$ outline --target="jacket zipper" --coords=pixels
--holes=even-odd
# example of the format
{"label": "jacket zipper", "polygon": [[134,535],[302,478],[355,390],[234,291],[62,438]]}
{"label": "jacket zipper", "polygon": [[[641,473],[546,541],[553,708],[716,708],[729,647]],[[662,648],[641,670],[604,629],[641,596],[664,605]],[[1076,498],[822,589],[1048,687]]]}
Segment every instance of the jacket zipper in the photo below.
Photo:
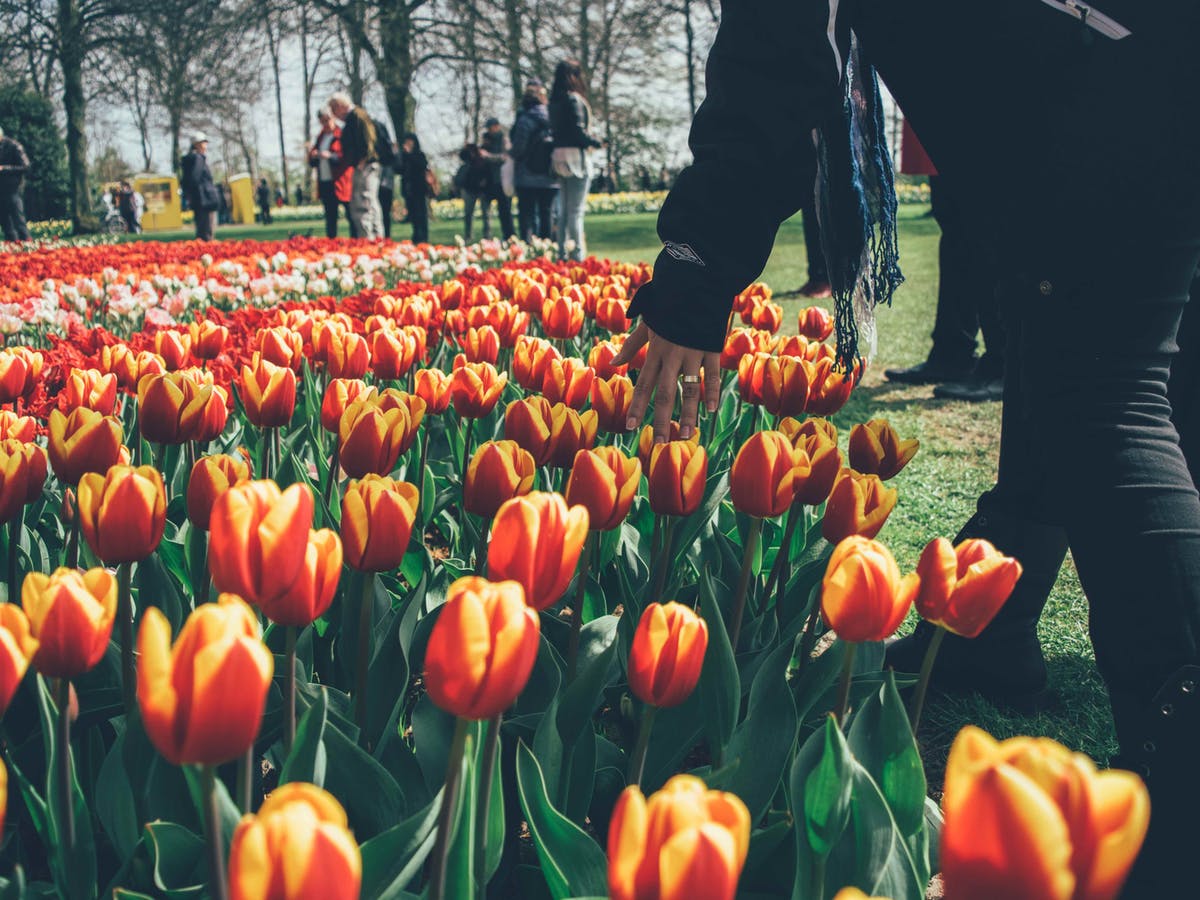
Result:
{"label": "jacket zipper", "polygon": [[1120,23],[1086,3],[1074,0],[1042,0],[1043,3],[1078,19],[1086,26],[1113,40],[1120,40],[1129,36],[1133,33]]}

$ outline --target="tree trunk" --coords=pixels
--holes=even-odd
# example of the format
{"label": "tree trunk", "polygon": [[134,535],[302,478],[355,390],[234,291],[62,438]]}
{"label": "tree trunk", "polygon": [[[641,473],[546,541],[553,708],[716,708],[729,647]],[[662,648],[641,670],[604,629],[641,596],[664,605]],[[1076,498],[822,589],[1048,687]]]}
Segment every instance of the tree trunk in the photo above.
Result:
{"label": "tree trunk", "polygon": [[312,96],[314,79],[310,78],[308,46],[308,36],[307,5],[303,3],[300,6],[300,40],[304,94],[304,121],[303,132],[306,145],[312,142]]}
{"label": "tree trunk", "polygon": [[579,0],[579,10],[578,14],[579,22],[579,60],[585,72],[585,76],[590,73],[591,61],[590,57],[591,53],[589,15],[589,6],[590,0]]}
{"label": "tree trunk", "polygon": [[696,93],[695,48],[695,37],[691,11],[691,0],[683,0],[683,9],[685,28],[685,38],[687,58],[686,63],[688,98],[690,115],[693,119],[697,110]]}
{"label": "tree trunk", "polygon": [[411,90],[414,67],[412,52],[412,36],[413,28],[410,9],[406,0],[382,0],[379,9],[380,52],[376,63],[377,75],[384,90],[385,98],[394,133],[399,135],[412,130],[415,111]]}
{"label": "tree trunk", "polygon": [[[363,60],[364,49],[357,34],[351,32],[347,35],[350,45],[349,92],[355,105],[362,106],[364,89]],[[358,32],[362,33],[365,29],[365,13],[362,2],[355,2],[354,7],[354,17]]]}
{"label": "tree trunk", "polygon": [[506,44],[507,60],[513,95],[514,108],[520,108],[524,87],[524,80],[521,65],[523,36],[522,32],[521,7],[519,0],[504,0],[507,37]]}
{"label": "tree trunk", "polygon": [[85,52],[82,17],[78,0],[58,0],[59,59],[63,77],[63,100],[66,123],[70,207],[73,227],[76,233],[89,233],[96,231],[97,223],[93,213],[87,172],[86,99],[83,84],[83,65]]}
{"label": "tree trunk", "polygon": [[282,38],[282,26],[279,33],[274,32],[272,24],[268,19],[266,26],[268,47],[271,58],[276,104],[278,137],[279,143],[282,188],[286,203],[290,196],[290,191],[286,152],[286,140],[284,126],[284,118],[282,100],[282,86],[280,66],[280,42]]}

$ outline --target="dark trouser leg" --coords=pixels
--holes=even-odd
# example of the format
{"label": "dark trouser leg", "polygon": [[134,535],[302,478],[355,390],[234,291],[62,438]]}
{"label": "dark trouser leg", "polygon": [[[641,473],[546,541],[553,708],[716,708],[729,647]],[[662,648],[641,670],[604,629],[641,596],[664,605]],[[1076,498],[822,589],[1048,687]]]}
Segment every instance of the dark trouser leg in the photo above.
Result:
{"label": "dark trouser leg", "polygon": [[826,284],[829,280],[825,258],[821,243],[821,233],[816,210],[815,195],[809,192],[806,196],[806,201],[802,208],[803,226],[808,267],[808,278],[810,282]]}
{"label": "dark trouser leg", "polygon": [[994,298],[995,284],[989,284],[988,275],[979,273],[979,254],[975,248],[978,238],[971,221],[979,217],[971,214],[971,208],[960,194],[955,183],[941,176],[931,178],[932,212],[942,231],[939,247],[939,284],[930,358],[956,365],[968,365],[974,356],[979,322],[978,304],[984,295]]}
{"label": "dark trouser leg", "polygon": [[20,239],[13,217],[14,199],[15,193],[6,191],[0,193],[0,227],[3,231],[4,240],[12,242]]}
{"label": "dark trouser leg", "polygon": [[535,232],[537,217],[535,194],[533,190],[528,188],[521,188],[517,190],[518,209],[518,232],[522,241],[528,242]]}
{"label": "dark trouser leg", "polygon": [[324,209],[325,233],[329,239],[337,236],[338,209],[339,205],[333,181],[320,181],[318,185],[318,194]]}
{"label": "dark trouser leg", "polygon": [[544,239],[552,239],[554,234],[553,212],[558,192],[555,188],[539,189],[537,202],[538,216],[537,236]]}
{"label": "dark trouser leg", "polygon": [[412,226],[412,241],[417,244],[428,242],[429,236],[428,206],[424,198],[406,198],[406,206],[408,210],[409,221]]}
{"label": "dark trouser leg", "polygon": [[507,240],[513,236],[514,232],[512,213],[512,199],[502,192],[496,196],[496,200],[501,229],[502,239]]}
{"label": "dark trouser leg", "polygon": [[352,238],[359,238],[358,229],[353,216],[351,214],[351,205],[348,201],[341,204],[343,208],[346,219],[348,223],[349,235]]}
{"label": "dark trouser leg", "polygon": [[384,238],[391,239],[392,215],[392,209],[394,193],[392,190],[386,190],[380,189],[378,195],[381,209]]}
{"label": "dark trouser leg", "polygon": [[473,230],[474,212],[476,204],[476,195],[467,192],[463,192],[464,214],[464,223],[463,238],[466,243],[471,243]]}

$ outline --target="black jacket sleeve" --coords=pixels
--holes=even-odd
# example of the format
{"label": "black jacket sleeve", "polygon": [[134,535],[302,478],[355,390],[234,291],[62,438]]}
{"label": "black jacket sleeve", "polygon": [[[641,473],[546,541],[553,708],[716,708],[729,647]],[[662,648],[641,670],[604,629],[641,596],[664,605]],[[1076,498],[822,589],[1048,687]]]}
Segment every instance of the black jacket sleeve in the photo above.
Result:
{"label": "black jacket sleeve", "polygon": [[641,315],[652,330],[675,343],[712,352],[722,349],[733,298],[760,275],[768,259],[780,224],[798,210],[813,183],[800,183],[798,160],[813,155],[813,129],[838,102],[842,63],[848,50],[851,7],[856,0],[723,0],[721,24],[706,67],[706,96],[693,121],[689,142],[695,161],[680,174],[660,213],[657,232],[665,245],[655,264],[653,280],[640,288],[629,309],[630,317]]}

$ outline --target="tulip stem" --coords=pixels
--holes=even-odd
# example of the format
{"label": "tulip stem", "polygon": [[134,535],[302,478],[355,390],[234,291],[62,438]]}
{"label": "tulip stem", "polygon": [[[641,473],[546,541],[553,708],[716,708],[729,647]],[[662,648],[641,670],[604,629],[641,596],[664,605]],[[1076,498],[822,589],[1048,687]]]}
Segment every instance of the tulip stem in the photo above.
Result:
{"label": "tulip stem", "polygon": [[488,545],[488,535],[489,525],[487,519],[480,517],[480,530],[476,545],[475,560],[475,567],[474,571],[477,576],[483,576],[485,571],[486,565]]}
{"label": "tulip stem", "polygon": [[68,568],[76,568],[78,564],[80,536],[80,516],[76,499],[72,520],[69,525],[69,534],[67,542],[64,565]]}
{"label": "tulip stem", "polygon": [[666,585],[667,576],[671,568],[671,558],[675,521],[674,517],[662,516],[656,522],[661,521],[661,544],[656,562],[656,567],[650,602],[661,602]]}
{"label": "tulip stem", "polygon": [[59,781],[61,805],[60,815],[61,835],[63,840],[66,858],[70,858],[75,844],[75,829],[71,761],[70,732],[70,682],[68,678],[60,678],[57,685],[58,727],[58,740],[57,777]]}
{"label": "tulip stem", "polygon": [[254,758],[254,746],[252,742],[243,756],[239,759],[236,785],[238,797],[238,803],[243,813],[252,813],[252,789],[253,785],[252,770]]}
{"label": "tulip stem", "polygon": [[641,786],[650,736],[657,711],[656,707],[650,704],[646,704],[643,709],[635,745],[630,761],[627,783],[631,785]]}
{"label": "tulip stem", "polygon": [[855,658],[858,644],[854,642],[848,642],[839,687],[837,703],[834,714],[839,726],[843,726],[848,712],[850,690],[854,667]]}
{"label": "tulip stem", "polygon": [[913,735],[916,736],[922,715],[936,657],[946,634],[946,628],[938,626],[927,648],[923,661],[917,686],[913,697],[910,718]]}
{"label": "tulip stem", "polygon": [[789,510],[787,521],[781,543],[764,592],[763,596],[768,602],[781,577],[789,558],[791,543],[804,505],[797,503],[793,503]]}
{"label": "tulip stem", "polygon": [[118,565],[118,597],[117,616],[119,624],[121,643],[122,696],[127,716],[132,716],[136,705],[136,675],[134,662],[133,633],[133,617],[131,597],[132,563],[124,562]]}
{"label": "tulip stem", "polygon": [[460,487],[465,488],[466,479],[471,452],[471,448],[473,433],[474,419],[465,419],[465,428],[462,463],[460,483]]}
{"label": "tulip stem", "polygon": [[285,755],[290,752],[294,742],[296,733],[296,678],[295,674],[297,634],[298,630],[295,626],[286,626],[285,631],[285,655],[286,659],[285,696],[285,728],[284,749]]}
{"label": "tulip stem", "polygon": [[270,429],[271,446],[272,454],[272,478],[278,478],[278,471],[281,467],[282,463],[281,452],[281,430],[278,426]]}
{"label": "tulip stem", "polygon": [[428,892],[428,900],[443,900],[445,888],[450,837],[450,830],[453,824],[462,772],[462,762],[468,733],[471,727],[471,721],[458,717],[449,752],[447,771],[438,819],[435,843],[432,855],[432,866]]}
{"label": "tulip stem", "polygon": [[571,628],[568,647],[566,680],[569,685],[575,678],[586,594],[586,587],[595,546],[599,539],[599,531],[591,531],[584,544],[579,564],[578,578],[572,612]]}
{"label": "tulip stem", "polygon": [[322,513],[327,514],[331,506],[334,492],[339,481],[340,467],[340,435],[335,435],[328,478],[324,487],[325,491],[324,502],[325,509]]}
{"label": "tulip stem", "polygon": [[209,855],[210,887],[213,900],[227,900],[227,891],[218,806],[217,800],[215,770],[213,766],[206,766],[201,767],[205,822]]}
{"label": "tulip stem", "polygon": [[360,731],[360,739],[365,743],[368,720],[368,678],[372,637],[374,594],[374,572],[364,572],[362,579],[363,585],[359,613],[358,643],[356,663],[355,702],[355,721]]}
{"label": "tulip stem", "polygon": [[731,647],[736,654],[745,607],[748,595],[754,557],[757,550],[763,526],[763,519],[754,516],[751,521],[750,529],[746,539],[741,570],[730,631]]}
{"label": "tulip stem", "polygon": [[7,582],[8,586],[8,602],[13,603],[19,602],[20,592],[19,565],[19,542],[22,529],[23,507],[17,509],[15,517],[10,521],[8,532],[9,537]]}
{"label": "tulip stem", "polygon": [[200,545],[200,553],[193,578],[194,582],[193,586],[196,596],[196,605],[209,602],[211,580],[208,567],[209,536],[206,531]]}
{"label": "tulip stem", "polygon": [[480,897],[486,897],[488,824],[492,786],[499,747],[499,735],[503,713],[499,713],[486,724],[488,731],[483,750],[482,765],[479,783],[479,804],[474,845],[475,882]]}

